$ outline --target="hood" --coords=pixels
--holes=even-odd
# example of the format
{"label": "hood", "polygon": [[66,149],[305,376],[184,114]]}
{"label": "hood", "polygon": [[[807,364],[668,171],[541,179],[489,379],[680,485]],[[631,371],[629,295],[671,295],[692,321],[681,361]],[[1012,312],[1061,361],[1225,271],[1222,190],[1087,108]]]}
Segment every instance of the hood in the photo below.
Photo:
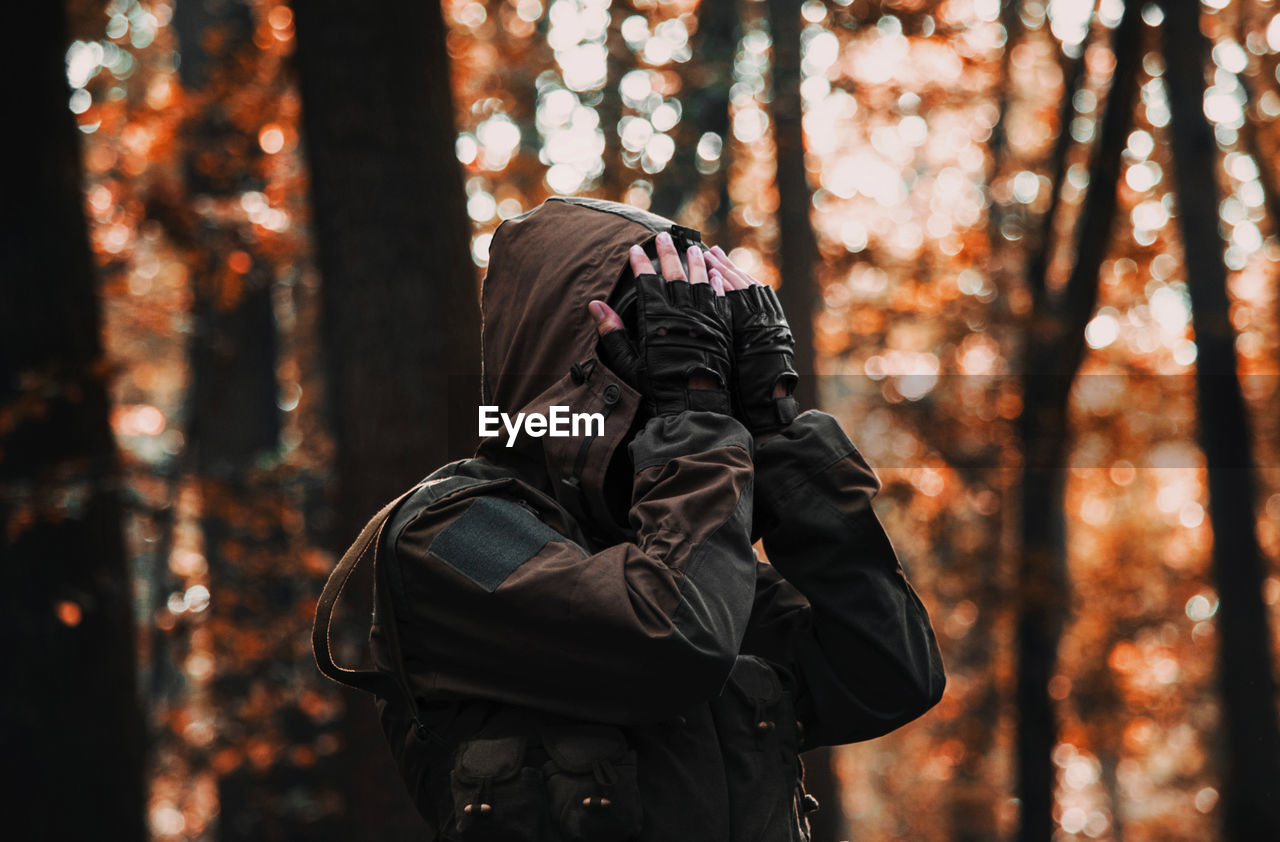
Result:
{"label": "hood", "polygon": [[651,251],[656,233],[668,230],[678,241],[699,242],[699,233],[659,216],[627,205],[582,197],[552,197],[536,208],[500,224],[490,245],[490,261],[482,288],[482,399],[514,418],[517,412],[548,414],[550,406],[567,406],[572,413],[604,413],[604,436],[534,437],[521,432],[511,448],[505,433],[481,441],[476,455],[513,473],[556,499],[591,533],[618,538],[604,500],[604,475],[618,448],[625,443],[640,404],[639,394],[597,359],[597,333],[586,304],[593,299],[608,299],[620,279],[629,274],[628,249],[638,242]]}

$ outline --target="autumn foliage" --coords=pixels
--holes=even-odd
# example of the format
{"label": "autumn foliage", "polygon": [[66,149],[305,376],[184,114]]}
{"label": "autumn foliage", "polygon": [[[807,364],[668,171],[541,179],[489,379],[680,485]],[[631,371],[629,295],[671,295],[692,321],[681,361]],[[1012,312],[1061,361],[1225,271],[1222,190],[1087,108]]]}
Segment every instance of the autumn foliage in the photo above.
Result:
{"label": "autumn foliage", "polygon": [[[885,483],[876,509],[933,617],[950,675],[946,698],[918,724],[831,755],[844,833],[861,840],[1119,839],[1165,841],[1221,839],[1234,784],[1222,674],[1219,547],[1206,444],[1214,444],[1196,382],[1210,333],[1231,351],[1243,405],[1243,463],[1224,466],[1253,482],[1251,499],[1229,503],[1256,536],[1261,632],[1246,649],[1274,672],[1280,622],[1280,178],[1280,17],[1272,0],[1204,0],[1197,20],[1208,50],[1202,74],[1170,75],[1173,3],[1012,0],[742,0],[725,10],[694,0],[446,0],[440,5],[449,75],[402,79],[404,85],[452,85],[451,148],[458,175],[411,199],[429,221],[434,207],[466,207],[474,284],[481,279],[495,227],[554,194],[594,195],[657,210],[704,232],[759,278],[810,300],[817,403],[839,417]],[[139,698],[149,726],[146,817],[152,839],[365,838],[371,818],[342,785],[343,765],[389,763],[384,745],[353,739],[347,699],[315,673],[307,636],[320,584],[366,512],[334,511],[344,441],[325,396],[334,379],[316,213],[300,83],[294,10],[280,0],[109,0],[72,3],[65,72],[83,167],[83,210],[96,271],[110,420],[121,459],[123,523],[136,623]],[[1038,673],[1024,656],[1040,640],[1045,711],[1046,833],[1027,833],[1019,754],[1032,718],[1019,678]],[[780,78],[798,85],[803,174],[781,201]],[[1174,92],[1200,79],[1209,153],[1176,160]],[[783,210],[796,208],[812,242],[812,287],[781,272]],[[1188,254],[1221,256],[1223,312],[1210,315],[1188,276]],[[1192,165],[1217,195],[1191,250],[1178,190],[1190,191]],[[29,389],[0,406],[0,440],[39,407]],[[71,592],[48,605],[59,623],[74,629],[89,609]],[[780,13],[798,21],[796,50],[779,50],[769,20]],[[51,514],[7,506],[8,541]],[[353,33],[364,15],[396,15],[397,3],[350,8]],[[362,629],[352,628],[343,657],[358,659]]]}

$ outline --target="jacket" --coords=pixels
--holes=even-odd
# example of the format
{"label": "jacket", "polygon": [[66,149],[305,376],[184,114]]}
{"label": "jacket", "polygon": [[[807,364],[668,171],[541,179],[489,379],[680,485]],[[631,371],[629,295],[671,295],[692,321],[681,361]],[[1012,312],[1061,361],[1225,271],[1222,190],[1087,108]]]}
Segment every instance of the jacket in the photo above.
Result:
{"label": "jacket", "polygon": [[[377,579],[371,645],[375,678],[359,681],[331,663],[323,598],[316,627],[317,657],[327,674],[378,694],[382,723],[407,786],[437,837],[448,840],[672,840],[781,842],[808,839],[801,751],[881,736],[921,715],[941,698],[945,677],[931,624],[871,506],[880,482],[833,417],[815,410],[803,413],[777,436],[758,442],[731,416],[701,412],[642,419],[639,394],[598,360],[587,301],[607,297],[627,267],[627,248],[667,229],[688,240],[698,235],[660,217],[614,203],[558,197],[498,227],[482,292],[484,401],[505,413],[548,414],[554,405],[603,416],[603,424],[563,436],[502,434],[483,440],[475,456],[435,471],[379,513],[345,559],[372,545]],[[770,563],[760,561],[751,547],[761,538]]]}

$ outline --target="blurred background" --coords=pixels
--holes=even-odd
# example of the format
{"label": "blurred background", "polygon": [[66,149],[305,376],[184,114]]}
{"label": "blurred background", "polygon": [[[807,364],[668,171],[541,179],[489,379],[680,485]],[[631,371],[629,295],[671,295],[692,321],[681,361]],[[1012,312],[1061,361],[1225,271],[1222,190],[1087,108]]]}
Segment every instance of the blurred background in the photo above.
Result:
{"label": "blurred background", "polygon": [[[395,0],[369,5],[326,0],[69,0],[17,4],[4,13],[21,77],[11,77],[0,299],[0,512],[7,582],[0,599],[12,665],[2,694],[7,824],[32,839],[395,840],[422,836],[367,701],[322,680],[310,655],[310,623],[323,579],[366,518],[395,493],[448,459],[470,455],[478,348],[477,288],[496,226],[557,193],[627,201],[695,228],[781,294],[800,341],[807,402],[836,414],[885,482],[876,507],[934,621],[950,674],[946,698],[924,718],[881,740],[806,755],[817,840],[1280,840],[1280,758],[1274,673],[1280,596],[1280,295],[1280,18],[1273,0]],[[338,650],[349,664],[360,658],[367,607],[350,600]]]}

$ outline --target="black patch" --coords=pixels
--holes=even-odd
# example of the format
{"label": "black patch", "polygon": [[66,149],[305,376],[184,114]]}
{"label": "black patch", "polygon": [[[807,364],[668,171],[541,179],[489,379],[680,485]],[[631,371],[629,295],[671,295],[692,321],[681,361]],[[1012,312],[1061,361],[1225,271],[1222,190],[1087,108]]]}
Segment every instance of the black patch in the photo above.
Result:
{"label": "black patch", "polygon": [[478,497],[468,507],[465,512],[444,529],[431,543],[430,552],[489,592],[495,591],[515,569],[534,556],[550,541],[572,542],[537,519],[534,515],[516,503],[490,497]]}

